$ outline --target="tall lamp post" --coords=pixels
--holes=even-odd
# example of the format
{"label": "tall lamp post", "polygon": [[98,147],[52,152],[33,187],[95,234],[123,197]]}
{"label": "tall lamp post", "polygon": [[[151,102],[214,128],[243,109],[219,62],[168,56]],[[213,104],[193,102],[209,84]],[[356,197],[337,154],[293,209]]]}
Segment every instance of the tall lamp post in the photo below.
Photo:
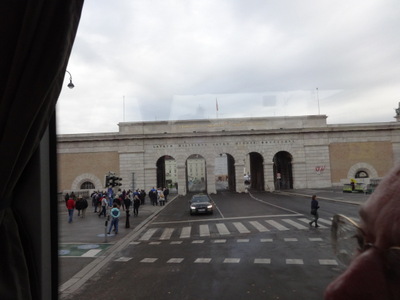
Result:
{"label": "tall lamp post", "polygon": [[67,86],[71,89],[75,88],[74,87],[74,84],[72,82],[72,76],[70,72],[66,70],[66,71],[69,75],[70,76],[69,80],[70,80],[69,84]]}

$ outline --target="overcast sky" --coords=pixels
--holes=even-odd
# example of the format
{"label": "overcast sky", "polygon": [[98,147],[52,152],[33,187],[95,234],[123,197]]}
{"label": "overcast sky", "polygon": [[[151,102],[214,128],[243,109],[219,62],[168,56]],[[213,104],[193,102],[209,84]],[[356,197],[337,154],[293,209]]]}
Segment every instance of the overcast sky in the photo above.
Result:
{"label": "overcast sky", "polygon": [[68,89],[68,73],[57,106],[58,134],[74,133],[117,132],[119,122],[215,118],[285,116],[323,114],[328,116],[328,124],[383,122],[392,122],[400,99],[400,1],[396,0],[312,0],[117,0],[86,0],[68,68],[76,88]]}

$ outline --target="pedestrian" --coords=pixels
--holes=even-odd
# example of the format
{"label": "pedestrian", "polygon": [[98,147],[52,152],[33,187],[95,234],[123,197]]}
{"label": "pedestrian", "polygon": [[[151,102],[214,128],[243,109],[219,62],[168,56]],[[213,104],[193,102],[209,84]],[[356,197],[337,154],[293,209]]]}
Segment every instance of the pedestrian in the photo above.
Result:
{"label": "pedestrian", "polygon": [[94,213],[98,212],[97,211],[98,203],[98,194],[95,190],[91,195],[92,201],[92,207],[94,207]]}
{"label": "pedestrian", "polygon": [[164,206],[165,204],[165,197],[161,188],[160,186],[157,191],[158,201],[160,205],[160,206]]}
{"label": "pedestrian", "polygon": [[113,226],[114,228],[115,234],[118,234],[118,225],[119,223],[120,211],[117,204],[115,203],[114,202],[113,207],[110,212],[111,219],[111,223],[108,232],[109,235]]}
{"label": "pedestrian", "polygon": [[104,194],[101,199],[101,210],[98,216],[100,217],[102,214],[105,218],[106,216],[106,211],[108,203],[108,201],[105,194]]}
{"label": "pedestrian", "polygon": [[154,206],[158,205],[157,198],[157,192],[154,187],[149,191],[148,195],[149,193],[149,197],[153,206]]}
{"label": "pedestrian", "polygon": [[134,195],[133,206],[133,210],[134,216],[138,216],[139,208],[141,204],[141,201],[138,195]]}
{"label": "pedestrian", "polygon": [[400,207],[399,203],[400,187],[400,165],[396,165],[381,182],[365,203],[361,205],[359,212],[360,224],[343,215],[334,215],[332,222],[332,244],[339,260],[348,268],[325,289],[324,300],[351,300],[355,299],[372,300],[389,300],[400,299]]}
{"label": "pedestrian", "polygon": [[164,193],[165,201],[166,202],[168,202],[169,188],[167,187],[165,187],[163,193]]}
{"label": "pedestrian", "polygon": [[318,201],[316,199],[316,195],[314,195],[312,196],[311,205],[311,215],[314,216],[312,221],[308,223],[311,227],[313,223],[315,223],[315,227],[319,227],[317,223],[319,217],[318,213],[319,205]]}
{"label": "pedestrian", "polygon": [[86,198],[82,198],[82,196],[79,196],[76,202],[75,207],[78,211],[78,216],[82,216],[80,217],[83,218],[85,217],[85,213],[88,206],[88,202],[87,202]]}
{"label": "pedestrian", "polygon": [[68,223],[72,223],[73,219],[74,210],[75,206],[75,202],[73,198],[71,197],[70,196],[66,203],[66,206],[68,210]]}
{"label": "pedestrian", "polygon": [[139,196],[141,201],[141,205],[144,205],[145,203],[146,192],[142,189],[140,192],[140,196]]}

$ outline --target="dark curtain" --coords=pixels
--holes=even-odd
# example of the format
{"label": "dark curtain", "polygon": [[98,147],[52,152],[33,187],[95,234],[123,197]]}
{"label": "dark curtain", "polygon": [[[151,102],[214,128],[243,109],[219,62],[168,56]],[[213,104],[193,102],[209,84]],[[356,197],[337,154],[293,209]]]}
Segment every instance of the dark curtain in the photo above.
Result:
{"label": "dark curtain", "polygon": [[0,299],[34,299],[38,296],[31,292],[35,284],[33,274],[38,273],[30,269],[32,265],[28,260],[31,259],[30,246],[26,244],[26,239],[21,238],[23,225],[20,220],[18,213],[13,207],[13,198],[18,187],[18,182],[32,156],[38,148],[41,139],[54,113],[56,104],[63,82],[68,61],[75,37],[84,0],[4,0],[0,4],[0,162],[0,258]]}

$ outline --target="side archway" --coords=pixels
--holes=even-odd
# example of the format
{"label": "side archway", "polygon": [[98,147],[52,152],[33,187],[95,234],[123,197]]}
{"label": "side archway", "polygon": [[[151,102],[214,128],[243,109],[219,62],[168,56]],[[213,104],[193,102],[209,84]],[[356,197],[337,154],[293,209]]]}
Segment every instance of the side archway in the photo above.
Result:
{"label": "side archway", "polygon": [[293,183],[292,160],[292,156],[289,152],[283,151],[279,151],[274,155],[273,162],[273,168],[275,188],[276,190],[287,189],[293,189]]}
{"label": "side archway", "polygon": [[356,175],[362,173],[360,172],[364,172],[366,175],[363,176],[363,178],[378,178],[378,174],[375,168],[371,165],[367,163],[361,162],[350,167],[350,168],[347,175],[347,179],[356,178]]}
{"label": "side archway", "polygon": [[84,173],[76,177],[71,186],[71,190],[81,190],[82,185],[85,183],[87,184],[88,182],[93,184],[95,190],[100,190],[104,188],[103,185],[103,184],[100,179],[96,176],[92,174],[88,173]]}

